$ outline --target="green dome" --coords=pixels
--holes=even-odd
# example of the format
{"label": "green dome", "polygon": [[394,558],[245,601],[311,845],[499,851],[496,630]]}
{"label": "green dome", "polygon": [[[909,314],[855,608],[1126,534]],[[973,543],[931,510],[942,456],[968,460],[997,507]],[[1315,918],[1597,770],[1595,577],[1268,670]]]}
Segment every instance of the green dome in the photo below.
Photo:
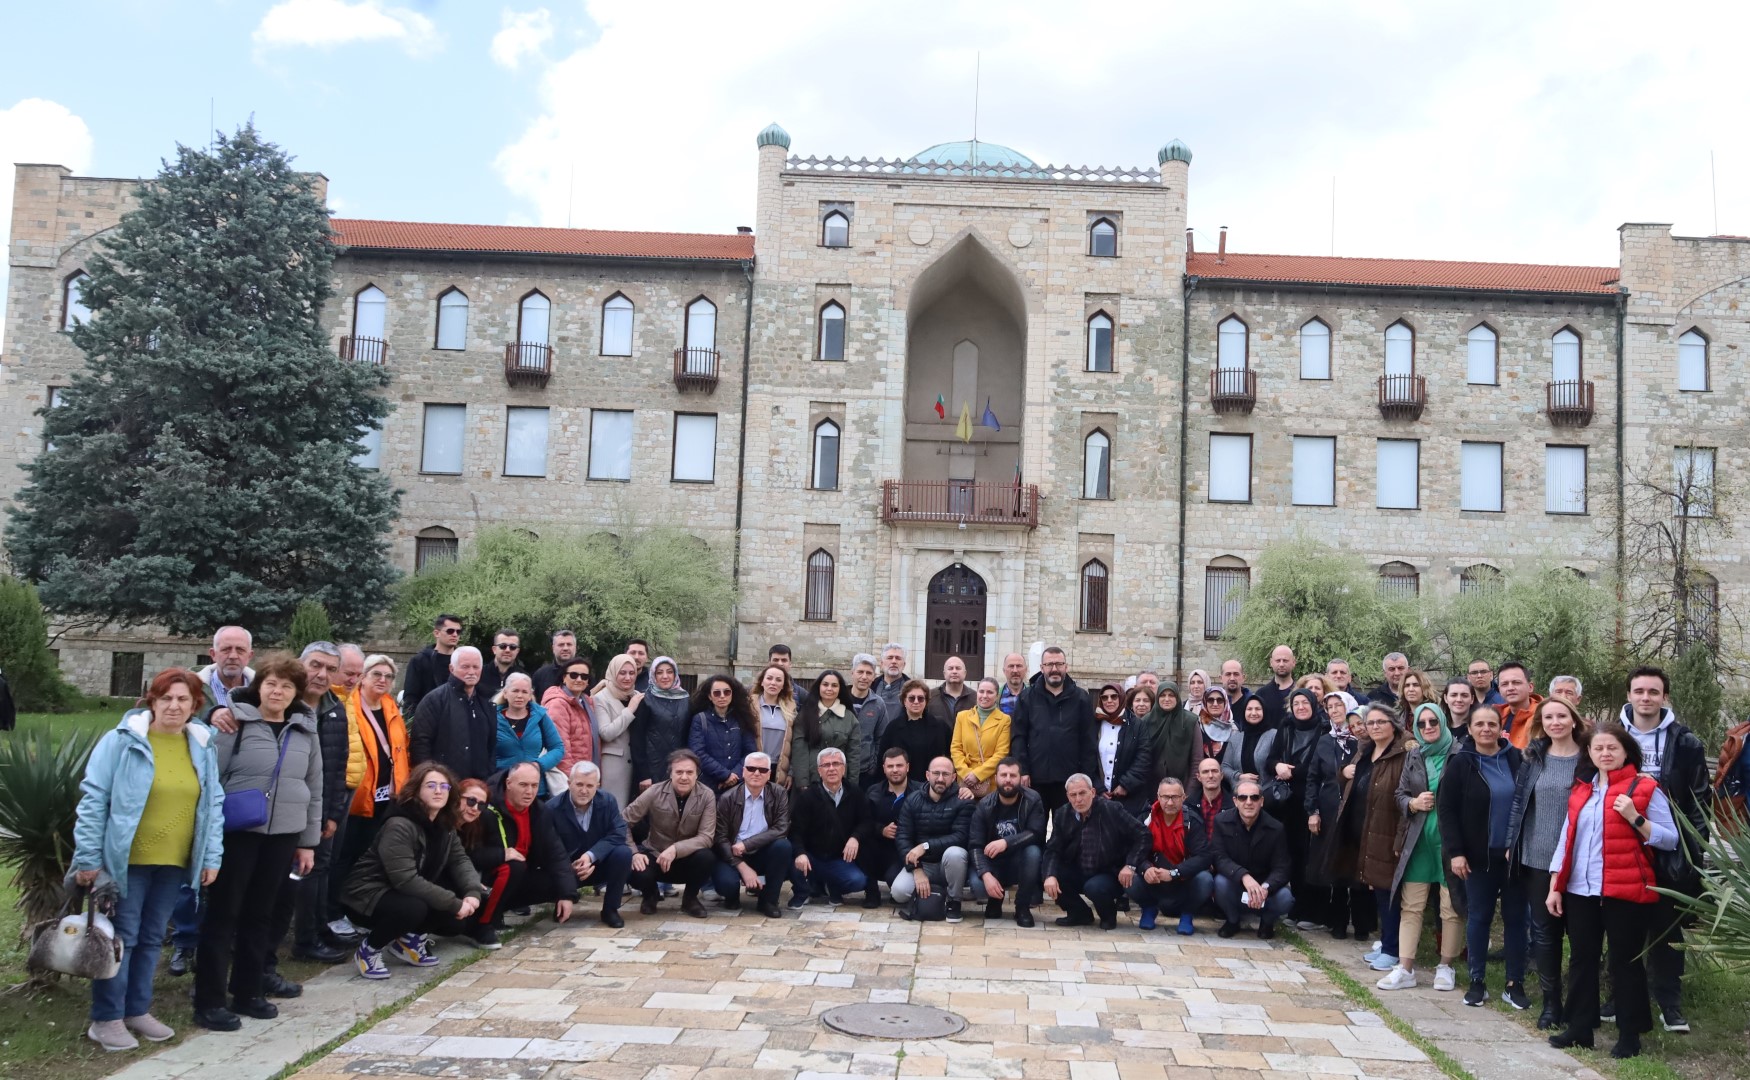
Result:
{"label": "green dome", "polygon": [[1189,165],[1192,160],[1192,153],[1188,146],[1176,138],[1158,151],[1157,162],[1162,165],[1169,161],[1182,161]]}
{"label": "green dome", "polygon": [[[1006,167],[1037,168],[1036,163],[1025,155],[1003,145],[987,142],[956,141],[933,145],[912,156],[909,161],[921,163],[936,163],[946,165],[972,165],[1001,168]],[[976,146],[976,162],[973,154]]]}
{"label": "green dome", "polygon": [[759,133],[756,140],[756,145],[762,148],[769,145],[777,145],[787,151],[791,146],[791,138],[784,128],[773,122]]}

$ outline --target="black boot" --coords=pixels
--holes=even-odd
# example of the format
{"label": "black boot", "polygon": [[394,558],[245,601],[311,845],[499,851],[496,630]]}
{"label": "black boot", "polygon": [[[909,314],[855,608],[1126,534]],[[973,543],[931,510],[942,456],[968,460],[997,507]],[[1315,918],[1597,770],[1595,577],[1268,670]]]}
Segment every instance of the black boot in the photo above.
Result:
{"label": "black boot", "polygon": [[1539,1030],[1548,1030],[1561,1026],[1564,1019],[1560,991],[1546,990],[1542,996],[1542,1007],[1536,1025]]}

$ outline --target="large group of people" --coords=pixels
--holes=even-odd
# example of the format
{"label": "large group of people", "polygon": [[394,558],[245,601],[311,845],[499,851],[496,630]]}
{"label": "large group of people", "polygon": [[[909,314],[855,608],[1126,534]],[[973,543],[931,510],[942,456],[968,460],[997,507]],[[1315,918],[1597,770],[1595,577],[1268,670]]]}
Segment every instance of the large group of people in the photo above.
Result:
{"label": "large group of people", "polygon": [[[1621,715],[1594,726],[1580,709],[1580,680],[1558,675],[1540,698],[1523,663],[1474,663],[1444,686],[1397,653],[1385,658],[1380,684],[1363,692],[1341,658],[1297,679],[1294,651],[1277,647],[1265,682],[1249,689],[1239,660],[1188,673],[1184,688],[1151,670],[1085,690],[1061,648],[1045,648],[1035,675],[1019,653],[1004,657],[1001,677],[968,682],[961,658],[947,658],[937,685],[910,676],[897,643],[799,684],[781,644],[748,685],[729,674],[706,675],[689,695],[675,661],[634,640],[595,679],[571,631],[552,634],[552,663],[525,672],[518,632],[498,630],[490,659],[462,642],[462,620],[441,615],[395,696],[396,661],[325,641],[254,660],[247,630],[222,627],[206,670],[165,670],[91,757],[72,867],[79,885],[111,891],[127,966],[94,988],[89,1037],[110,1051],[172,1036],[150,1013],[152,976],[169,925],[172,974],[194,972],[195,1023],[230,1031],[302,991],[276,971],[279,952],[332,963],[350,957],[363,978],[390,978],[388,961],[431,967],[434,935],[496,949],[507,914],[546,904],[566,923],[587,890],[600,899],[599,920],[617,929],[628,887],[647,916],[677,890],[682,913],[703,919],[709,902],[775,919],[811,903],[893,904],[902,919],[962,921],[964,900],[1027,928],[1047,900],[1061,909],[1056,926],[1113,928],[1132,909],[1139,929],[1196,934],[1196,916],[1213,913],[1223,939],[1253,920],[1262,939],[1284,924],[1374,943],[1363,957],[1390,992],[1419,986],[1416,953],[1429,920],[1437,943],[1433,990],[1454,990],[1463,957],[1468,1006],[1488,1001],[1488,964],[1502,962],[1501,1001],[1528,1009],[1527,968],[1536,973],[1552,1044],[1591,1046],[1597,1026],[1615,1017],[1618,1055],[1632,1055],[1655,1020],[1682,1032],[1683,920],[1656,886],[1674,865],[1656,851],[1698,854],[1676,818],[1702,829],[1711,792],[1701,743],[1667,707],[1668,681],[1656,667],[1636,670]],[[1506,949],[1490,954],[1497,911]]]}

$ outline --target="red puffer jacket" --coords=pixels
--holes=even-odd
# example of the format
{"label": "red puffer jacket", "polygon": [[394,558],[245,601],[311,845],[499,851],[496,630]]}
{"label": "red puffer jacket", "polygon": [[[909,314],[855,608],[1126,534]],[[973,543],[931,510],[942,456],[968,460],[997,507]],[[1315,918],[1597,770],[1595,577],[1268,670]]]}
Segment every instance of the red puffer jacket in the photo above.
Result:
{"label": "red puffer jacket", "polygon": [[[1627,765],[1608,776],[1602,818],[1602,896],[1637,903],[1654,904],[1660,896],[1652,890],[1655,879],[1650,853],[1637,830],[1612,808],[1618,794],[1629,794],[1638,812],[1644,817],[1657,787],[1654,782],[1636,783],[1640,778],[1635,766]],[[1595,792],[1595,782],[1576,781],[1570,796],[1565,857],[1554,887],[1565,891],[1576,856],[1574,846],[1578,817]]]}

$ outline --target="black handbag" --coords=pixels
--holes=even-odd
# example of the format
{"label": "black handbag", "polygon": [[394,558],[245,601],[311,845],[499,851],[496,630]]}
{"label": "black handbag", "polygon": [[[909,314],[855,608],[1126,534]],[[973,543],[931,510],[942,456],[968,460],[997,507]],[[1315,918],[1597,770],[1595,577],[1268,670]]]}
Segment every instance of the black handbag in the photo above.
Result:
{"label": "black handbag", "polygon": [[[1651,854],[1655,880],[1658,887],[1691,897],[1698,897],[1703,893],[1701,869],[1691,857],[1687,835],[1684,830],[1685,819],[1678,816],[1674,802],[1672,806],[1673,817],[1678,826],[1679,838],[1676,847],[1670,850],[1652,849]],[[1647,777],[1637,777],[1637,787],[1639,781]]]}

